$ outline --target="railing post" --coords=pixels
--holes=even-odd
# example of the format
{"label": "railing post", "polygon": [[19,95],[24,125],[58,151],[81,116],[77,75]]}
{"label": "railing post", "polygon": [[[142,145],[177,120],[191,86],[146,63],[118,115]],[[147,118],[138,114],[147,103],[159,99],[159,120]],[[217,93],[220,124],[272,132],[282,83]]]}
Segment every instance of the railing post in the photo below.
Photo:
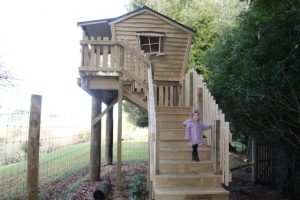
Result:
{"label": "railing post", "polygon": [[159,148],[160,150],[159,143],[159,130],[160,128],[158,123],[156,123],[156,127],[155,142],[155,175],[159,174],[159,167],[160,153]]}
{"label": "railing post", "polygon": [[41,113],[41,109],[42,97],[38,95],[32,95],[31,98],[30,118],[29,125],[28,146],[28,150],[27,155],[28,159],[27,178],[27,198],[25,199],[32,200],[38,199],[38,178],[39,156],[39,143],[40,135]]}
{"label": "railing post", "polygon": [[214,148],[213,149],[215,161],[214,162],[214,173],[216,174],[220,174],[220,120],[215,120],[215,135],[213,135],[213,144]]}

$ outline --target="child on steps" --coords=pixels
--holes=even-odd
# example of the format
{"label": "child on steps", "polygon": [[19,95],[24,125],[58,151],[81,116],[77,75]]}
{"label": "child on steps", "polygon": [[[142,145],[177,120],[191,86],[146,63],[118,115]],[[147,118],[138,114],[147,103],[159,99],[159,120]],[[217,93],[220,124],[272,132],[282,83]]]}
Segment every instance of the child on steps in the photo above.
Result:
{"label": "child on steps", "polygon": [[198,145],[202,145],[203,143],[203,134],[202,132],[204,131],[212,128],[212,125],[204,125],[201,119],[200,118],[199,112],[197,109],[193,109],[193,110],[191,113],[191,119],[189,119],[183,122],[183,123],[185,127],[185,139],[187,139],[189,143],[192,147],[192,160],[197,161],[199,161],[198,150]]}

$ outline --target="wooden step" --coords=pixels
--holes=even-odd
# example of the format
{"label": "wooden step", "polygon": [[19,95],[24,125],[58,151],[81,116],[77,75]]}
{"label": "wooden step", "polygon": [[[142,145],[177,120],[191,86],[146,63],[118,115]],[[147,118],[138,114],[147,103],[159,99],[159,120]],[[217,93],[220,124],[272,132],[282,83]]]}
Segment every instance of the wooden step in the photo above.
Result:
{"label": "wooden step", "polygon": [[157,107],[156,112],[159,113],[164,113],[168,112],[171,113],[169,112],[174,113],[181,113],[190,114],[192,110],[192,107],[179,107],[176,106],[172,107]]}
{"label": "wooden step", "polygon": [[223,188],[221,187],[217,187],[219,188],[196,188],[198,189],[190,188],[170,188],[172,189],[166,188],[154,188],[154,194],[155,200],[228,200],[229,198],[229,192]]}
{"label": "wooden step", "polygon": [[183,124],[183,121],[178,122],[180,121],[174,122],[175,121],[165,120],[157,119],[157,122],[160,130],[167,129],[183,129],[185,128]]}
{"label": "wooden step", "polygon": [[[192,158],[192,148],[179,149],[173,148],[160,148],[160,160],[191,160]],[[198,152],[200,160],[211,160],[211,149],[206,147],[202,147],[204,148],[198,148]]]}
{"label": "wooden step", "polygon": [[166,188],[170,188],[174,187],[179,188],[188,188],[186,187],[193,188],[215,188],[220,187],[222,181],[221,176],[222,175],[216,175],[212,173],[200,173],[198,174],[188,173],[186,174],[167,174],[157,175],[155,178],[155,184],[154,182],[155,187]]}
{"label": "wooden step", "polygon": [[159,165],[160,172],[161,174],[168,173],[179,173],[177,174],[188,173],[212,173],[213,171],[213,166],[211,161],[201,161],[197,162],[192,160],[161,160]]}
{"label": "wooden step", "polygon": [[189,114],[183,113],[177,113],[173,112],[175,113],[158,113],[156,116],[157,120],[168,121],[173,121],[182,123],[186,120],[190,118]]}
{"label": "wooden step", "polygon": [[188,141],[184,139],[177,139],[173,138],[175,139],[160,139],[160,148],[169,148],[184,149],[189,147],[188,145]]}
{"label": "wooden step", "polygon": [[183,128],[179,129],[164,129],[160,130],[159,136],[160,134],[160,139],[182,139],[180,140],[184,139],[185,135],[185,129]]}

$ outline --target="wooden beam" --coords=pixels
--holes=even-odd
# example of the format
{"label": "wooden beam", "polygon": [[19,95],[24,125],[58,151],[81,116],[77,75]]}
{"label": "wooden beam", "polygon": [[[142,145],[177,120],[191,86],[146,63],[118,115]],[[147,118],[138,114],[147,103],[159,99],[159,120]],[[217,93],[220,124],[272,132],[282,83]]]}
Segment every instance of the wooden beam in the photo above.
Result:
{"label": "wooden beam", "polygon": [[98,125],[97,124],[101,119],[114,105],[118,100],[119,99],[115,99],[109,106],[106,106],[108,107],[95,118],[94,119],[92,123],[92,126]]}

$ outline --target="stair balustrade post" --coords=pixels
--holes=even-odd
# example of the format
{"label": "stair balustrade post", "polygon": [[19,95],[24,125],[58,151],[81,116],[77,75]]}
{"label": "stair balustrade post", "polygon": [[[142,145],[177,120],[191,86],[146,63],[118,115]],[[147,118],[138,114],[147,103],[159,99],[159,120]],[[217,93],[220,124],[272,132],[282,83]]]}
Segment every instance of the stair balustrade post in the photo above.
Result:
{"label": "stair balustrade post", "polygon": [[117,145],[117,168],[116,183],[116,187],[117,191],[120,191],[121,189],[121,162],[122,144],[122,109],[123,91],[123,72],[122,72],[124,64],[124,49],[121,45],[120,52],[120,57],[119,62],[120,60],[120,65],[121,71],[119,71],[119,79],[118,98],[118,126]]}
{"label": "stair balustrade post", "polygon": [[220,156],[220,146],[221,130],[221,124],[220,120],[216,120],[216,173],[219,174],[220,174],[220,161],[221,163]]}

